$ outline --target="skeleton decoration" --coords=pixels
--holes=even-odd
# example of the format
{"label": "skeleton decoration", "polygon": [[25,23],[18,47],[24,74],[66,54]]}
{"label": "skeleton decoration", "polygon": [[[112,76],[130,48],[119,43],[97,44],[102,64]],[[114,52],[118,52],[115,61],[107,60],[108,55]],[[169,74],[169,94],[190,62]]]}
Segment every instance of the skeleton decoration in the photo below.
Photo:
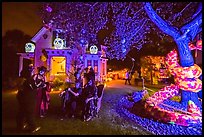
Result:
{"label": "skeleton decoration", "polygon": [[32,43],[26,43],[25,48],[25,52],[34,52],[35,48],[35,45]]}
{"label": "skeleton decoration", "polygon": [[63,39],[59,38],[57,38],[53,41],[55,42],[53,43],[56,49],[63,49],[64,43]]}
{"label": "skeleton decoration", "polygon": [[90,53],[93,54],[97,54],[98,53],[98,49],[97,46],[94,45],[90,47]]}

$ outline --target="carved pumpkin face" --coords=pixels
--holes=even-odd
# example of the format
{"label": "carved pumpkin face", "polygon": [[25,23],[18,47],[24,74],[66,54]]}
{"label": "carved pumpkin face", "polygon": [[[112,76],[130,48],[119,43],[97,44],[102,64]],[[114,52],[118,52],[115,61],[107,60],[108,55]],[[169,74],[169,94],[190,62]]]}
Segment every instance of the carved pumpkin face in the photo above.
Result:
{"label": "carved pumpkin face", "polygon": [[58,38],[57,37],[54,41],[54,45],[56,49],[62,49],[64,44],[64,41],[62,39]]}
{"label": "carved pumpkin face", "polygon": [[98,53],[98,49],[97,46],[94,45],[90,47],[90,53],[93,54],[97,54]]}

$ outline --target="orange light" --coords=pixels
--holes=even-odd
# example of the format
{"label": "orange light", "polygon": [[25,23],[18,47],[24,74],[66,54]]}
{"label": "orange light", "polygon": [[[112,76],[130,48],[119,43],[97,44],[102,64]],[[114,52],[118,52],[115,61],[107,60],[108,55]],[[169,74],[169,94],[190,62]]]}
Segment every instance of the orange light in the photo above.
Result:
{"label": "orange light", "polygon": [[202,40],[198,40],[196,43],[196,46],[201,46],[202,44]]}

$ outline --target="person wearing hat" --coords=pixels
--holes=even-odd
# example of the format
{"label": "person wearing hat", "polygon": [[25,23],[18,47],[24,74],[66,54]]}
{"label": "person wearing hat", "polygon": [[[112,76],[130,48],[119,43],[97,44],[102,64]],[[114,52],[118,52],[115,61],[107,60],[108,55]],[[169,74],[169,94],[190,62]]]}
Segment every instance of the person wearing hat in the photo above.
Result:
{"label": "person wearing hat", "polygon": [[47,70],[47,68],[43,66],[39,67],[38,68],[38,73],[33,75],[32,77],[33,81],[33,85],[32,86],[35,91],[36,89],[36,103],[35,112],[37,117],[43,117],[43,115],[41,109],[41,104],[43,100],[43,89],[46,88],[45,75],[45,74]]}

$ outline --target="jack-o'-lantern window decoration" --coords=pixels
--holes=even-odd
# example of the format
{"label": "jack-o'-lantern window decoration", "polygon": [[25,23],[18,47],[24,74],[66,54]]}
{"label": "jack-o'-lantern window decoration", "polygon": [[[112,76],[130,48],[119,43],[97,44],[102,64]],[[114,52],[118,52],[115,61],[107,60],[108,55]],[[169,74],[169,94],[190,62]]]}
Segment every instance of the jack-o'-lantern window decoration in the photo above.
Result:
{"label": "jack-o'-lantern window decoration", "polygon": [[63,39],[59,38],[57,38],[53,41],[55,42],[53,43],[55,48],[58,49],[63,49],[64,43]]}
{"label": "jack-o'-lantern window decoration", "polygon": [[25,52],[34,52],[35,48],[35,45],[32,43],[26,43],[25,48]]}
{"label": "jack-o'-lantern window decoration", "polygon": [[97,54],[98,53],[98,49],[97,46],[94,45],[90,47],[90,53],[93,54]]}

